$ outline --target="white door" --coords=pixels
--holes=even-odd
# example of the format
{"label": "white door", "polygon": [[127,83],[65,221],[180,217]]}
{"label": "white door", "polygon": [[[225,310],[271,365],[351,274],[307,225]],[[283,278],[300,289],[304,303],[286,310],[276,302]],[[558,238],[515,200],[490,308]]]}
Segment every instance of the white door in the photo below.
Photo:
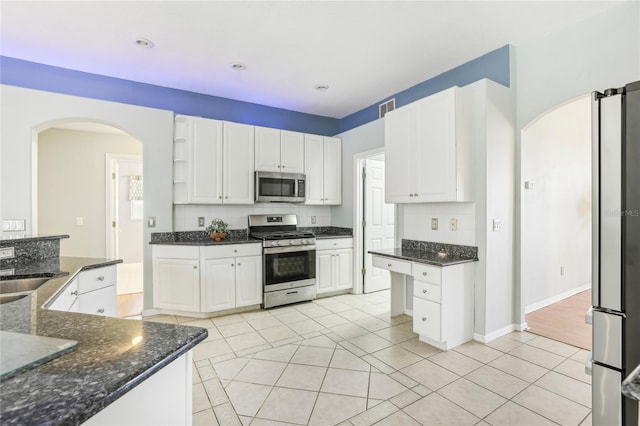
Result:
{"label": "white door", "polygon": [[108,209],[110,210],[107,220],[111,222],[111,247],[107,247],[107,257],[122,259],[123,263],[117,265],[117,294],[143,293],[143,182],[142,178],[143,168],[141,158],[127,155],[109,154],[112,185]]}
{"label": "white door", "polygon": [[388,270],[372,267],[372,255],[367,252],[371,250],[377,250],[390,249],[394,247],[394,204],[385,204],[385,161],[368,159],[365,162],[364,198],[364,215],[366,223],[364,230],[364,264],[366,272],[364,276],[364,292],[368,293],[390,288],[390,276]]}

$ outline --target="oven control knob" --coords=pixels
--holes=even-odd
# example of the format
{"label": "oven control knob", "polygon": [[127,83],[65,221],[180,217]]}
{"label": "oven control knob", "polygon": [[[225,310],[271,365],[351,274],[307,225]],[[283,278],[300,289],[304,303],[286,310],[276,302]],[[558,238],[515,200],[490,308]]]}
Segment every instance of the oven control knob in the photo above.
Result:
{"label": "oven control knob", "polygon": [[289,245],[295,245],[296,243],[296,241],[294,240],[289,240]]}

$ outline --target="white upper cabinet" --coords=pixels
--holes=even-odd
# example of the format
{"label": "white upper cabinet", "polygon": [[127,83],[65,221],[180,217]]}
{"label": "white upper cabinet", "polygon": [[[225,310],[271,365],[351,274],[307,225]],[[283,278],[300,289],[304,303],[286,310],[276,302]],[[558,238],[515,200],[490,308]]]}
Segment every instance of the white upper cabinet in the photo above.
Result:
{"label": "white upper cabinet", "polygon": [[174,150],[174,177],[173,181],[174,193],[174,204],[252,204],[254,199],[253,193],[254,183],[253,175],[254,167],[254,126],[196,117],[176,116],[175,121]]}
{"label": "white upper cabinet", "polygon": [[386,203],[393,203],[470,201],[465,194],[465,175],[470,172],[460,167],[469,151],[461,127],[467,121],[463,115],[461,91],[459,87],[453,87],[388,113],[385,117],[386,192]]}
{"label": "white upper cabinet", "polygon": [[253,204],[254,198],[254,127],[247,125],[229,122],[224,122],[224,140],[223,153],[224,163],[222,167],[223,171],[223,203],[228,204]]}
{"label": "white upper cabinet", "polygon": [[174,203],[192,203],[209,204],[222,202],[223,126],[223,121],[207,119],[196,117],[176,116],[175,121],[174,148]]}
{"label": "white upper cabinet", "polygon": [[255,158],[255,171],[279,172],[296,173],[304,173],[304,135],[301,133],[262,127],[255,127],[255,141],[256,145]]}
{"label": "white upper cabinet", "polygon": [[305,204],[324,205],[337,205],[341,204],[341,142],[340,138],[325,137],[316,135],[305,134],[304,137],[305,146],[304,151],[305,160],[306,190],[306,200]]}

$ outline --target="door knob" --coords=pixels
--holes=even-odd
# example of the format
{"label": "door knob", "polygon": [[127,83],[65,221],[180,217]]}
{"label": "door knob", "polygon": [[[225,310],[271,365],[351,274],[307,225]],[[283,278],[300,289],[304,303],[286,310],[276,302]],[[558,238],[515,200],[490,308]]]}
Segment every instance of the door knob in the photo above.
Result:
{"label": "door knob", "polygon": [[427,321],[427,318],[426,317],[422,317],[422,321],[425,322]]}

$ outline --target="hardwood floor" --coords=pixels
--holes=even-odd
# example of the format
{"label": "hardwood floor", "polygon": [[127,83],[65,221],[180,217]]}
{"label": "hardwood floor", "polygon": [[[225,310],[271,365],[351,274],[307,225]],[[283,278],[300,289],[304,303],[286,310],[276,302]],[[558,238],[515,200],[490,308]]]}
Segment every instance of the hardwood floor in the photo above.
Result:
{"label": "hardwood floor", "polygon": [[591,290],[587,290],[556,303],[530,313],[525,316],[526,321],[529,327],[529,332],[585,349],[591,351],[592,341],[592,326],[585,323],[585,315],[588,309],[591,305]]}

